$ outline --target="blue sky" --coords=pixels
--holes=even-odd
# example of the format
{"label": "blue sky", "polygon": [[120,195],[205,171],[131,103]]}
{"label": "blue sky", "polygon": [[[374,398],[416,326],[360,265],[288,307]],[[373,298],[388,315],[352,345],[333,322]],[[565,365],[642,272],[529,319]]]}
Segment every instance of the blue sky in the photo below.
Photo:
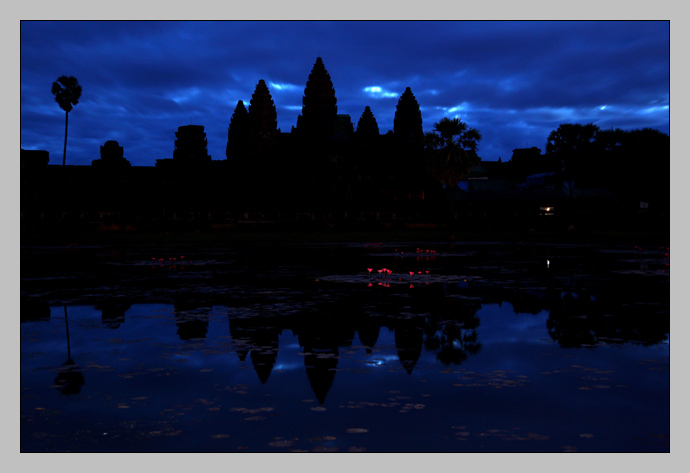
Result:
{"label": "blue sky", "polygon": [[370,106],[382,133],[392,129],[396,103],[406,87],[410,87],[421,107],[424,129],[429,132],[442,117],[457,117],[483,133],[478,154],[485,160],[510,159],[513,149],[536,146],[544,151],[548,134],[562,123],[595,123],[601,128],[632,129],[650,127],[669,133],[670,53],[670,27],[668,21],[496,21],[427,21],[190,22],[102,22],[22,21],[20,31],[21,113],[21,148],[49,150],[51,164],[61,164],[65,116],[49,90],[59,75],[75,75],[84,90],[79,104],[70,112],[67,164],[90,164],[106,140],[118,140],[131,164],[153,166],[156,159],[172,158],[176,128],[189,124],[204,125],[210,154],[214,160],[225,159],[228,123],[239,99],[248,105],[258,80],[264,79],[275,102],[280,130],[289,132],[300,112],[305,85],[316,58],[321,56],[334,84],[339,114],[349,114],[355,127],[365,107]]}

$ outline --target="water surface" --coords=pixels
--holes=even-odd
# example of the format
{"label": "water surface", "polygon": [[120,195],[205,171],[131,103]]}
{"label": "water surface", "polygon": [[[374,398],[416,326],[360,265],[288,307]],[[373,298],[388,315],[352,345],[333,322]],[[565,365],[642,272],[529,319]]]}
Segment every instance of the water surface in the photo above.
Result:
{"label": "water surface", "polygon": [[125,251],[109,248],[32,249],[23,252],[21,327],[21,450],[28,452],[662,452],[669,451],[669,322],[668,249],[542,245],[343,244],[337,245],[206,249],[146,248]]}

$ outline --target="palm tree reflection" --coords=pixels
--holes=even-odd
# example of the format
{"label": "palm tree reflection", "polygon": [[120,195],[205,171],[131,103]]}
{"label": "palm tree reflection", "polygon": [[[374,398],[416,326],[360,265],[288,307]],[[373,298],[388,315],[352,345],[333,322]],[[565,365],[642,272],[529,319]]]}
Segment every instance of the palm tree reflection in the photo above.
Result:
{"label": "palm tree reflection", "polygon": [[61,394],[66,395],[78,394],[84,384],[84,377],[79,366],[72,360],[71,355],[69,333],[68,316],[66,304],[64,308],[67,345],[67,353],[68,357],[66,361],[59,370],[54,382]]}
{"label": "palm tree reflection", "polygon": [[427,318],[424,329],[425,335],[424,345],[425,349],[436,353],[436,358],[445,365],[459,365],[467,359],[469,355],[477,354],[481,348],[481,344],[478,339],[477,329],[480,324],[480,319],[476,314],[481,307],[481,303],[474,303],[451,297],[446,297],[437,304],[431,316]]}

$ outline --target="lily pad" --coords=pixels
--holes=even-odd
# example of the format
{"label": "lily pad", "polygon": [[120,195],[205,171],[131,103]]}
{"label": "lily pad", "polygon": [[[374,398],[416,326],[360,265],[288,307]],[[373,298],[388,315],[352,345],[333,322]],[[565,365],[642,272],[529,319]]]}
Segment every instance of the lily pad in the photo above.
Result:
{"label": "lily pad", "polygon": [[325,453],[336,452],[340,450],[339,447],[333,446],[317,446],[311,449],[311,451],[317,453]]}
{"label": "lily pad", "polygon": [[364,447],[350,446],[352,447],[348,447],[348,452],[357,453],[366,451],[366,448]]}
{"label": "lily pad", "polygon": [[345,431],[348,433],[355,434],[363,433],[367,433],[369,430],[365,428],[349,428]]}
{"label": "lily pad", "polygon": [[268,445],[272,447],[288,447],[294,445],[294,441],[288,440],[277,440],[279,441],[274,441],[269,443]]}

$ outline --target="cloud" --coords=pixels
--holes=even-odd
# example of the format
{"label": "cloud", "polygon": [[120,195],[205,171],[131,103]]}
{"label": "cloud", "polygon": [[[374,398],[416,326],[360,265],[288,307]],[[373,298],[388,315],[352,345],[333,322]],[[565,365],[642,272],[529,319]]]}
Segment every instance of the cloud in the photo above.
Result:
{"label": "cloud", "polygon": [[375,99],[384,98],[399,98],[400,94],[386,90],[381,87],[377,86],[367,86],[362,89],[368,96]]}
{"label": "cloud", "polygon": [[297,91],[303,89],[296,85],[287,83],[283,83],[269,82],[269,89],[273,89],[279,91]]}

